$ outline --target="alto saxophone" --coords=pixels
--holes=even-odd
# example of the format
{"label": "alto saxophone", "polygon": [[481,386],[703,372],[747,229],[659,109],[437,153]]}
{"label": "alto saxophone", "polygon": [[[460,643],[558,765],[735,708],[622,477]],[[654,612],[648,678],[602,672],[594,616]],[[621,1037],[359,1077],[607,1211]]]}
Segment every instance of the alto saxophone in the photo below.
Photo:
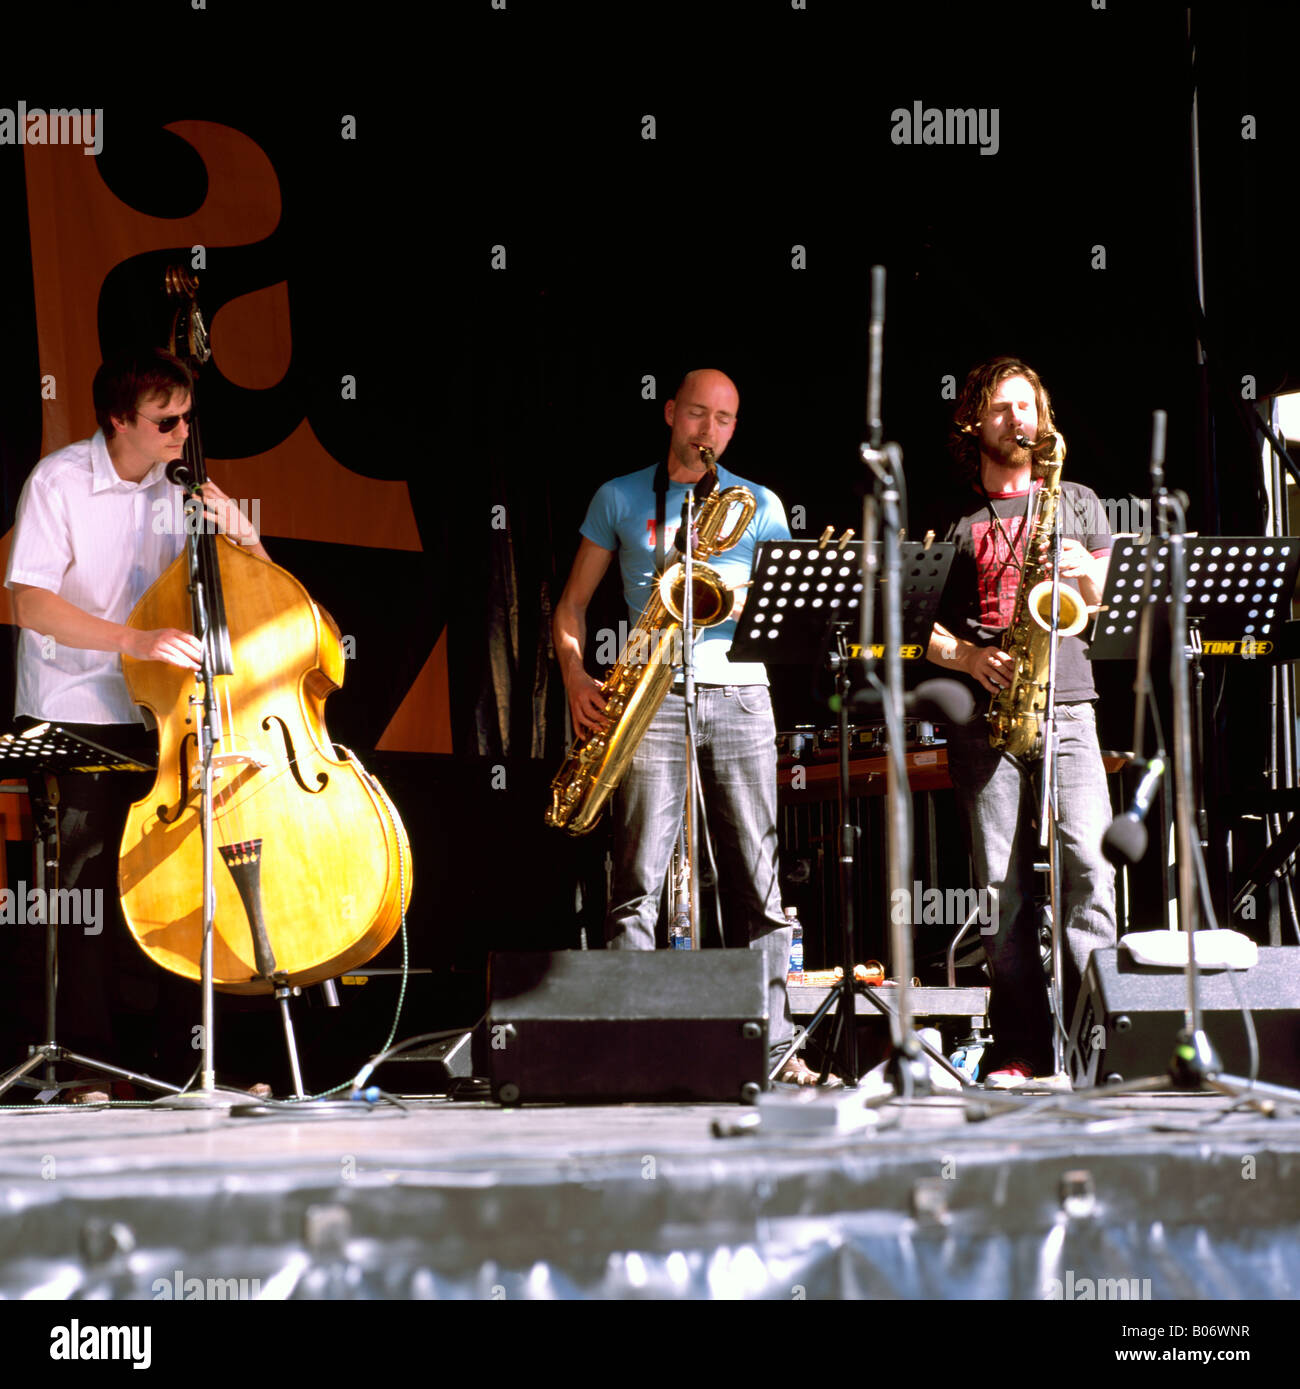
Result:
{"label": "alto saxophone", "polygon": [[[1009,685],[993,694],[988,714],[991,747],[1028,760],[1042,755],[1042,731],[1051,649],[1052,587],[1049,550],[1059,509],[1060,481],[1066,450],[1063,435],[1054,432],[1029,447],[1038,448],[1050,444],[1050,451],[1038,466],[1044,483],[1035,499],[1011,623],[1002,635],[1002,650],[1012,655],[1015,662]],[[1063,583],[1058,586],[1060,596],[1058,634],[1062,637],[1078,634],[1086,623],[1087,608],[1079,591]]]}
{"label": "alto saxophone", "polygon": [[[671,686],[675,665],[681,664],[681,632],[685,591],[685,564],[679,561],[665,569],[600,690],[606,699],[604,726],[590,735],[576,738],[551,786],[551,802],[544,815],[546,825],[580,836],[593,828],[629,766],[637,746]],[[695,627],[709,627],[727,620],[734,604],[734,594],[704,561],[737,545],[754,514],[757,501],[747,487],[730,487],[718,492],[715,486],[696,511],[692,590]],[[739,520],[724,534],[720,534],[732,506],[741,506]],[[701,448],[705,463],[712,467],[713,451]]]}

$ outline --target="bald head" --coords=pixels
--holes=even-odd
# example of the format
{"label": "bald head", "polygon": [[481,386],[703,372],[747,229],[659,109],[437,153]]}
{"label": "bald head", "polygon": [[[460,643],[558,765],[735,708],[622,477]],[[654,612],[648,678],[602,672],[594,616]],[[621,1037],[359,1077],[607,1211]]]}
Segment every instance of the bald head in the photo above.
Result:
{"label": "bald head", "polygon": [[698,449],[708,446],[719,459],[729,443],[736,424],[739,402],[738,391],[729,377],[716,369],[697,369],[686,373],[674,398],[665,403],[665,419],[671,430],[669,462],[669,474],[675,480],[697,480],[704,472]]}
{"label": "bald head", "polygon": [[676,398],[687,396],[697,390],[707,392],[716,389],[722,389],[731,393],[736,408],[738,408],[739,396],[734,382],[724,373],[715,369],[702,368],[689,371],[683,378],[676,393]]}

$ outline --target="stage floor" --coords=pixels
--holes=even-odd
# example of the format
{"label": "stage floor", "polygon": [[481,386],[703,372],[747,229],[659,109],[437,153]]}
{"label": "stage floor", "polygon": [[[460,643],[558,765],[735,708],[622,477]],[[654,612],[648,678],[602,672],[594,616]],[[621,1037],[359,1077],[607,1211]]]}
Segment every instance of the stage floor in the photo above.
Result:
{"label": "stage floor", "polygon": [[756,1105],[501,1106],[426,1098],[379,1105],[254,1105],[246,1113],[135,1107],[6,1107],[0,1110],[0,1296],[36,1298],[672,1298],[1281,1299],[1300,1295],[1300,1118],[1243,1113],[1221,1096],[1135,1096],[1087,1105],[1068,1095],[1020,1101],[996,1117],[968,1118],[963,1099],[990,1114],[983,1092],[882,1104],[870,1129],[790,1133],[781,1127],[862,1122],[862,1091],[848,1098],[791,1091]]}

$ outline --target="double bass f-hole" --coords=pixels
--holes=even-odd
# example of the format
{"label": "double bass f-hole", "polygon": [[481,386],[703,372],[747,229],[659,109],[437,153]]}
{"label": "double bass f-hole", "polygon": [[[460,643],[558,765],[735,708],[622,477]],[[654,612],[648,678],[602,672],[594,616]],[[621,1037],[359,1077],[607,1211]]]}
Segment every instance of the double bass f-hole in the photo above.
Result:
{"label": "double bass f-hole", "polygon": [[316,778],[317,784],[314,788],[307,785],[301,774],[290,730],[282,718],[273,715],[263,720],[261,727],[268,732],[273,725],[278,727],[284,742],[289,767],[296,781],[303,791],[313,795],[318,794],[325,789],[329,782],[329,775],[324,772],[319,772]]}

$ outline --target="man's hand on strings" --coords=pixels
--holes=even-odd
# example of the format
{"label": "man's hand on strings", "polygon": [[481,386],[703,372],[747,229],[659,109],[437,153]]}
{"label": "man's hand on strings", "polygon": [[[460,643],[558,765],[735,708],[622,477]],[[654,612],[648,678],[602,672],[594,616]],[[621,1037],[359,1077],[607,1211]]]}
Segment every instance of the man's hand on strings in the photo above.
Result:
{"label": "man's hand on strings", "polygon": [[203,499],[205,516],[216,524],[219,530],[244,547],[251,549],[259,544],[259,534],[249,518],[241,511],[239,506],[209,479],[200,489]]}
{"label": "man's hand on strings", "polygon": [[185,669],[197,671],[201,668],[202,645],[193,634],[179,629],[165,628],[142,631],[133,631],[128,654],[142,661],[160,661]]}

